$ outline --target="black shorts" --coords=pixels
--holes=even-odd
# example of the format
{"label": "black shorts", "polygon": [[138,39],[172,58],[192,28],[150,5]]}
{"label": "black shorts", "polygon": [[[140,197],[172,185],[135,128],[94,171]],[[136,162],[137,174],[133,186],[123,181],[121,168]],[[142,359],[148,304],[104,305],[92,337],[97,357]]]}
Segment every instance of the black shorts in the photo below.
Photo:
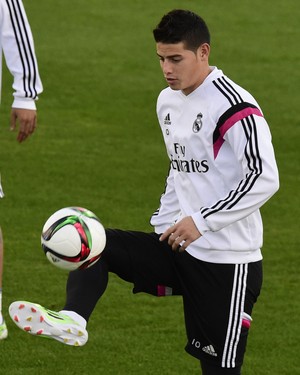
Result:
{"label": "black shorts", "polygon": [[188,341],[186,347],[188,353],[204,362],[218,367],[231,368],[241,366],[246,348],[246,343],[251,320],[252,309],[260,292],[262,281],[262,261],[246,264],[217,264],[204,262],[193,257],[186,251],[181,253],[174,252],[166,242],[160,242],[158,234],[131,231],[107,230],[107,244],[103,254],[103,259],[108,265],[108,269],[125,280],[134,283],[133,293],[143,292],[158,296],[181,295],[183,300],[185,322]]}

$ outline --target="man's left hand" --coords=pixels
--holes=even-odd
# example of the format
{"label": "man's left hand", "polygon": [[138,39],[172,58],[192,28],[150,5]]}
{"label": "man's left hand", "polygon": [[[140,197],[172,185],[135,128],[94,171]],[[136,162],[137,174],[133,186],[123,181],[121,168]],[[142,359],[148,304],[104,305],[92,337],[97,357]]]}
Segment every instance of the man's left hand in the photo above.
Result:
{"label": "man's left hand", "polygon": [[10,128],[13,132],[16,128],[17,119],[19,122],[19,130],[17,138],[18,142],[22,142],[30,135],[35,131],[37,122],[37,115],[36,110],[25,109],[17,108],[12,108],[11,112],[10,123]]}
{"label": "man's left hand", "polygon": [[168,239],[168,244],[172,247],[173,251],[183,252],[192,242],[201,237],[201,234],[197,228],[191,216],[189,216],[184,218],[177,223],[173,226],[169,228],[161,235],[160,240],[161,241]]}

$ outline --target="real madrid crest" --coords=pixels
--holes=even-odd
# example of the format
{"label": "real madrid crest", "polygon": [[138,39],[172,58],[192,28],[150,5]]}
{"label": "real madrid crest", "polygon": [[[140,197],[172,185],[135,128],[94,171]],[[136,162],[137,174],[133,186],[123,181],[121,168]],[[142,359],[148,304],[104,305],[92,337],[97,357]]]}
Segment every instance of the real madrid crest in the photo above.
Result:
{"label": "real madrid crest", "polygon": [[202,126],[202,117],[203,117],[202,113],[198,113],[196,118],[193,124],[193,131],[194,133],[198,133],[201,130]]}

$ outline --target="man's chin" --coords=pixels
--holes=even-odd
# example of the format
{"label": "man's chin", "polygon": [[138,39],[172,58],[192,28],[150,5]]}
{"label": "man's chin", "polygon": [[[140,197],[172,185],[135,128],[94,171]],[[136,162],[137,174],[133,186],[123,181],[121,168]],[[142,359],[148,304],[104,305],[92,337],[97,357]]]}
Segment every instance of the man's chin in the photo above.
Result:
{"label": "man's chin", "polygon": [[176,91],[181,90],[181,89],[180,85],[176,84],[172,84],[168,83],[169,87],[173,90]]}

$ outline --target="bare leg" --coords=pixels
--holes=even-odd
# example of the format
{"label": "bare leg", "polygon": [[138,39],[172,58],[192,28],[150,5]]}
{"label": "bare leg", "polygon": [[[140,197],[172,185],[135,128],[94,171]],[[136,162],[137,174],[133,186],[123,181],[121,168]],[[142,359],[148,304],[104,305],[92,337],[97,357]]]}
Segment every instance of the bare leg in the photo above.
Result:
{"label": "bare leg", "polygon": [[[0,228],[0,314],[2,310],[1,297],[2,291],[2,287],[3,269],[3,264],[4,252],[3,239],[1,227]],[[0,318],[0,322],[1,324],[1,320]]]}
{"label": "bare leg", "polygon": [[0,340],[3,339],[5,339],[7,336],[7,328],[2,315],[2,286],[3,268],[3,261],[4,251],[3,240],[2,231],[0,227]]}

